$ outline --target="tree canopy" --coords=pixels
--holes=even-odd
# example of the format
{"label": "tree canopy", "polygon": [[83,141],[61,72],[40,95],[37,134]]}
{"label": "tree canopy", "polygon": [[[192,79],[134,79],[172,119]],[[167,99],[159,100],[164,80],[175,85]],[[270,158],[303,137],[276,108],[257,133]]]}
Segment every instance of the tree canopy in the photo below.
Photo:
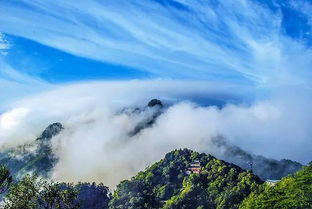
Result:
{"label": "tree canopy", "polygon": [[312,208],[312,165],[307,166],[293,175],[288,176],[284,178],[273,186],[267,185],[263,185],[260,191],[252,194],[244,201],[240,208],[243,209],[251,208],[260,209],[265,209],[269,208],[276,209],[294,209],[292,208],[301,209],[305,209]]}
{"label": "tree canopy", "polygon": [[47,181],[34,176],[27,175],[11,186],[4,200],[3,209],[19,209],[23,208],[28,209],[75,209],[79,208],[79,204],[76,200],[78,192],[74,188],[71,184],[57,183]]}
{"label": "tree canopy", "polygon": [[7,190],[11,184],[12,180],[12,178],[11,174],[9,170],[6,166],[1,165],[0,168],[0,194],[1,194],[7,191]]}
{"label": "tree canopy", "polygon": [[[289,175],[274,185],[264,183],[258,176],[235,165],[218,159],[210,155],[196,152],[186,149],[179,149],[166,154],[165,158],[145,169],[130,179],[119,183],[112,197],[108,187],[102,184],[84,183],[73,184],[53,182],[40,178],[35,175],[27,175],[13,182],[10,172],[5,166],[0,166],[0,192],[5,194],[4,200],[0,208],[5,209],[106,209],[180,209],[263,209],[271,208],[276,209],[305,209],[312,208],[312,165],[307,166],[293,175]],[[196,165],[200,172],[190,173],[192,166]]]}
{"label": "tree canopy", "polygon": [[[125,180],[118,185],[116,190],[110,203],[110,208],[134,208],[132,209],[148,208],[225,208],[223,209],[237,208],[242,201],[246,197],[252,192],[257,191],[259,186],[263,183],[258,177],[249,172],[243,170],[237,166],[215,158],[210,155],[202,154],[186,149],[173,151],[167,154],[164,159],[152,165],[143,172],[141,172],[130,180]],[[195,160],[199,160],[202,166],[202,170],[200,174],[192,174],[188,175],[186,172],[189,166]]]}

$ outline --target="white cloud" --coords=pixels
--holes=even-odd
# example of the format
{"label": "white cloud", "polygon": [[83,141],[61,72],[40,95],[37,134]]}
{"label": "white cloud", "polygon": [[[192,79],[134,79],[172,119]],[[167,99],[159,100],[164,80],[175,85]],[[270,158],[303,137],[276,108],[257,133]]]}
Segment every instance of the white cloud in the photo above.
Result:
{"label": "white cloud", "polygon": [[294,10],[295,9],[297,12],[302,13],[303,13],[307,19],[310,26],[310,31],[308,32],[312,32],[312,16],[311,12],[312,6],[311,2],[303,0],[299,0],[297,1],[291,0],[290,3],[290,4]]}
{"label": "white cloud", "polygon": [[1,99],[0,108],[0,113],[5,110],[6,106],[11,102],[18,99],[37,93],[51,89],[53,85],[46,82],[39,78],[38,78],[24,74],[14,69],[9,65],[5,61],[5,60],[0,57],[0,101]]}
{"label": "white cloud", "polygon": [[[311,87],[311,78],[312,50],[302,42],[292,39],[281,32],[282,13],[278,10],[273,11],[250,1],[238,0],[220,1],[217,5],[209,2],[182,0],[178,1],[184,9],[165,6],[150,0],[136,2],[124,1],[56,1],[45,2],[34,0],[14,5],[8,1],[1,3],[0,23],[4,32],[29,38],[42,43],[80,56],[140,68],[165,77],[183,77],[210,81],[174,81],[170,80],[84,83],[62,86],[36,96],[17,101],[8,106],[0,107],[9,111],[1,116],[0,139],[0,146],[12,146],[35,139],[48,124],[58,121],[63,122],[66,128],[62,135],[52,139],[60,160],[54,171],[54,177],[61,180],[96,180],[113,185],[120,180],[128,177],[161,157],[167,152],[175,148],[186,147],[218,154],[210,141],[216,134],[222,134],[233,143],[249,151],[269,157],[282,158],[286,157],[303,162],[311,161],[311,108],[312,102]],[[170,107],[157,121],[154,126],[133,137],[126,135],[145,115],[115,115],[116,111],[128,105],[142,104],[154,97],[176,102],[198,96],[204,100],[214,99],[227,100],[242,98],[241,104],[235,105],[228,104],[221,109],[214,107],[199,107],[191,103],[183,102]],[[33,89],[48,89],[52,87],[41,80],[20,74],[9,68],[1,68],[1,76],[8,77],[0,85],[15,84]],[[2,95],[13,94],[4,87]],[[253,104],[244,102],[254,96]]]}
{"label": "white cloud", "polygon": [[17,126],[26,115],[27,115],[28,111],[27,109],[23,108],[18,108],[4,114],[1,116],[0,125],[1,129],[5,130],[10,129],[12,130],[12,127]]}
{"label": "white cloud", "polygon": [[[21,123],[16,126],[11,126],[10,129],[4,130],[0,129],[0,146],[16,146],[16,137],[9,135],[19,129],[19,133],[18,143],[24,142],[35,139],[45,127],[51,123],[58,121],[66,121],[70,118],[74,119],[81,114],[82,118],[94,109],[101,109],[102,107],[106,111],[113,112],[120,108],[137,103],[147,103],[148,99],[156,97],[160,97],[171,102],[175,102],[185,98],[189,98],[200,97],[208,99],[217,99],[215,95],[222,101],[240,98],[253,90],[246,88],[241,85],[237,85],[222,83],[186,81],[155,80],[151,81],[134,81],[124,82],[96,82],[67,85],[59,87],[54,87],[52,91],[44,92],[34,97],[27,97],[0,107],[9,111],[15,111],[21,108],[27,109],[28,117],[23,119]],[[225,94],[225,90],[231,88],[242,89],[238,92]]]}
{"label": "white cloud", "polygon": [[[214,107],[199,107],[190,103],[179,103],[171,107],[157,120],[155,125],[146,129],[135,136],[131,137],[127,135],[137,124],[138,118],[132,115],[117,115],[105,108],[94,109],[88,113],[84,112],[73,118],[65,125],[68,129],[53,140],[54,148],[61,159],[54,169],[53,177],[58,180],[67,181],[93,181],[104,182],[111,186],[116,185],[119,181],[130,177],[147,166],[163,157],[168,152],[177,148],[188,148],[203,152],[211,153],[216,156],[222,156],[222,150],[216,148],[211,140],[216,136],[223,135],[233,144],[237,145],[250,152],[278,159],[287,158],[307,163],[311,159],[312,147],[311,139],[312,135],[309,125],[312,121],[306,114],[311,114],[311,110],[306,107],[302,109],[302,98],[295,96],[288,99],[299,99],[291,104],[283,99],[259,102],[250,106],[228,105],[221,109]],[[304,101],[311,105],[311,98]],[[140,115],[139,120],[145,117]]]}
{"label": "white cloud", "polygon": [[5,38],[4,34],[0,32],[0,55],[2,55],[2,56],[7,54],[7,50],[10,48],[10,44],[8,42]]}
{"label": "white cloud", "polygon": [[24,73],[20,72],[7,63],[6,59],[6,55],[7,55],[12,44],[8,42],[4,34],[0,32],[0,102],[1,100],[0,107],[0,114],[4,109],[5,105],[14,100],[27,96],[31,94],[40,92],[48,89],[52,87],[52,85],[48,83],[37,77],[31,76]]}
{"label": "white cloud", "polygon": [[[111,186],[143,169],[148,165],[163,157],[165,153],[177,148],[188,148],[208,152],[218,156],[222,150],[217,149],[210,140],[217,135],[222,134],[233,144],[237,145],[253,153],[275,158],[288,158],[302,162],[311,161],[312,133],[309,125],[312,121],[311,114],[312,97],[309,91],[304,92],[300,87],[300,93],[294,89],[284,86],[283,91],[277,91],[268,99],[256,101],[251,104],[228,104],[221,109],[213,106],[201,107],[189,102],[178,102],[188,99],[190,95],[200,95],[207,100],[221,94],[228,95],[225,99],[238,98],[241,94],[232,94],[232,88],[238,92],[247,90],[244,86],[235,86],[227,84],[187,81],[154,80],[155,81],[100,82],[76,84],[64,86],[43,94],[22,100],[12,104],[11,111],[0,117],[2,122],[2,126],[0,132],[1,146],[12,146],[35,139],[45,127],[51,123],[59,121],[64,124],[65,128],[61,135],[53,138],[53,147],[59,158],[59,162],[53,170],[53,177],[58,180],[67,181],[101,181]],[[128,135],[140,121],[144,120],[149,113],[145,112],[137,115],[131,114],[117,114],[122,108],[135,105],[145,105],[150,98],[160,98],[168,103],[176,103],[163,113],[152,127],[148,128],[133,137]],[[4,124],[7,118],[15,123]],[[20,108],[28,111],[18,115]],[[244,95],[251,92],[240,92]]]}
{"label": "white cloud", "polygon": [[[121,1],[65,1],[42,2],[36,0],[32,1],[22,1],[27,7],[21,4],[15,5],[9,2],[1,2],[3,11],[0,15],[3,31],[35,40],[39,42],[77,55],[108,62],[120,64],[146,70],[164,77],[181,77],[207,79],[242,80],[246,79],[260,85],[266,85],[276,79],[282,79],[278,77],[287,65],[288,58],[284,54],[298,55],[298,48],[303,46],[281,32],[282,13],[278,10],[274,12],[259,4],[249,1],[223,1],[215,3],[209,2],[182,0],[175,2],[185,9],[178,9],[172,6],[165,6],[151,0],[137,2]],[[299,54],[311,54],[310,50],[299,50]],[[311,62],[311,58],[306,55],[307,61]]]}

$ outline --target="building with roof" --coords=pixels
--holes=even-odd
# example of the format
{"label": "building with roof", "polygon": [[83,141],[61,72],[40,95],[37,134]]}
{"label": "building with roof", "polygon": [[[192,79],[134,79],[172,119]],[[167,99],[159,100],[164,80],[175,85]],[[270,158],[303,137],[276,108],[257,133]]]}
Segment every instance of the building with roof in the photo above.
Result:
{"label": "building with roof", "polygon": [[200,160],[196,160],[192,162],[188,168],[186,172],[188,174],[195,173],[199,174],[201,171],[201,165],[199,161]]}

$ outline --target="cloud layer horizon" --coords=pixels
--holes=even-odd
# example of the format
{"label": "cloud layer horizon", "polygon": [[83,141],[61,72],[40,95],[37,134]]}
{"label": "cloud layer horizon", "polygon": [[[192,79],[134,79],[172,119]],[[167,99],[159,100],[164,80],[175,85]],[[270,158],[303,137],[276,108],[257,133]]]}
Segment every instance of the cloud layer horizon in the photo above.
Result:
{"label": "cloud layer horizon", "polygon": [[[293,1],[268,0],[264,1],[238,0],[217,1],[211,0],[146,0],[137,2],[125,1],[56,1],[50,2],[13,0],[0,2],[0,86],[0,145],[3,149],[34,140],[48,124],[59,121],[68,128],[61,136],[53,139],[56,151],[62,159],[56,168],[55,178],[90,180],[113,177],[104,172],[110,168],[108,156],[114,156],[116,165],[125,162],[129,165],[114,182],[126,177],[161,157],[164,153],[176,148],[186,147],[213,153],[218,152],[210,143],[212,138],[219,134],[224,136],[233,144],[253,153],[278,159],[287,158],[305,163],[312,160],[312,132],[310,126],[312,119],[312,70],[312,27],[311,2],[303,0]],[[144,104],[152,98],[159,98],[171,105],[151,128],[134,137],[127,136],[128,131],[146,116],[119,115],[115,113],[125,107]],[[75,163],[77,159],[85,164],[94,159],[100,159],[89,165],[88,173],[78,173],[76,177],[70,171],[79,169],[79,165]],[[110,68],[119,73],[114,81],[106,79]],[[79,64],[97,61],[97,65],[86,65],[83,74]],[[84,79],[88,72],[96,75],[92,80]],[[67,78],[61,81],[53,79],[63,77]],[[74,153],[84,153],[80,157]],[[143,150],[139,154],[136,149]],[[118,144],[126,141],[130,143]]]}

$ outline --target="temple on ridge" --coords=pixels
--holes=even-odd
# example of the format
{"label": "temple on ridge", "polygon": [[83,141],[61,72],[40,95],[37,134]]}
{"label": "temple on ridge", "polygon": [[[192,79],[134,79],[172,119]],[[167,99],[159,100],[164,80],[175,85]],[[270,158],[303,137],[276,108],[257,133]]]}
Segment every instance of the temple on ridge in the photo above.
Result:
{"label": "temple on ridge", "polygon": [[201,166],[199,160],[194,160],[196,161],[193,161],[189,167],[186,172],[188,174],[195,173],[199,174],[201,171]]}

